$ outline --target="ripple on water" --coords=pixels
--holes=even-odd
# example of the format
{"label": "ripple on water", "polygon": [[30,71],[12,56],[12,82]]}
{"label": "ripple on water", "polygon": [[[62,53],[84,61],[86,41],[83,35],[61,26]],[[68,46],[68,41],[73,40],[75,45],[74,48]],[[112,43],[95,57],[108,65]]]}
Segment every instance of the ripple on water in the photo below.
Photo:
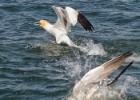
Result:
{"label": "ripple on water", "polygon": [[[74,84],[89,70],[100,64],[109,58],[120,53],[128,51],[133,51],[134,55],[128,59],[130,60],[134,60],[134,64],[131,68],[125,75],[135,77],[138,81],[134,84],[129,85],[127,93],[129,100],[138,100],[140,92],[139,85],[140,87],[139,80],[139,68],[139,54],[140,50],[139,25],[139,7],[140,3],[139,0],[110,0],[106,1],[98,0],[91,1],[83,0],[66,0],[68,1],[60,0],[0,0],[0,41],[0,100],[10,100],[8,99],[16,100],[64,100],[73,88]],[[55,14],[51,7],[52,5],[71,6],[78,9],[87,16],[87,18],[91,21],[95,28],[95,31],[90,33],[86,33],[81,26],[74,27],[70,35],[72,40],[76,43],[86,47],[93,51],[94,55],[88,55],[76,49],[58,45],[52,43],[53,38],[43,30],[37,26],[34,25],[34,21],[35,22],[42,18],[47,19],[51,22],[55,22],[56,15]],[[108,55],[102,56],[95,55],[96,53],[101,54],[106,51]],[[132,77],[131,83],[135,82]],[[94,39],[98,40],[97,44]],[[123,80],[119,82],[123,82]]]}

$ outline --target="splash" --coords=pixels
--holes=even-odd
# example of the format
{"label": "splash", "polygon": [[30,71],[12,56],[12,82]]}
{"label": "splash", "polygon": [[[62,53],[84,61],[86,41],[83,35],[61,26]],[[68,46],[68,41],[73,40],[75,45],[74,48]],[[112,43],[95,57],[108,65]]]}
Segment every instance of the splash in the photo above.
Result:
{"label": "splash", "polygon": [[60,64],[64,64],[62,65],[67,66],[65,72],[66,70],[67,77],[68,75],[71,79],[75,79],[75,81],[80,78],[81,68],[81,64],[77,62],[70,62],[67,60],[64,61]]}
{"label": "splash", "polygon": [[135,53],[130,57],[129,57],[127,61],[129,62],[130,61],[140,62],[140,54],[136,53]]}
{"label": "splash", "polygon": [[[81,59],[81,55],[79,55],[76,53],[75,58],[62,58],[60,62],[61,65],[64,66],[65,66],[65,73],[68,77],[69,81],[71,84],[75,83],[74,87],[70,89],[73,91],[70,91],[70,92],[66,98],[66,100],[128,100],[129,93],[130,94],[134,96],[133,98],[137,98],[139,97],[136,97],[140,95],[134,93],[140,93],[140,85],[135,77],[133,77],[126,75],[122,75],[116,83],[109,87],[106,86],[106,83],[109,81],[114,79],[114,78],[106,80],[105,80],[103,84],[100,85],[96,84],[98,85],[91,84],[87,86],[81,85],[79,85],[79,80],[83,77],[81,77],[83,73],[81,72],[89,72],[87,71],[94,67],[92,67],[91,62],[92,61],[92,63],[98,63],[97,59],[92,59],[93,57],[94,56],[86,57],[85,57]],[[139,100],[137,99],[129,99],[130,100]],[[83,64],[83,59],[85,60]],[[136,86],[137,84],[137,88]]]}
{"label": "splash", "polygon": [[84,42],[86,43],[85,47],[84,45],[81,45],[79,46],[80,50],[88,55],[101,55],[102,56],[107,54],[107,53],[104,49],[103,45],[101,43],[97,43],[97,44],[93,42],[95,41],[92,40]]}
{"label": "splash", "polygon": [[[37,42],[29,44],[24,48],[31,50],[32,51],[42,51],[48,55],[49,56],[61,56],[59,55],[64,54],[70,52],[70,48],[69,46],[65,46],[59,45],[55,43],[51,42],[53,43],[42,43]],[[100,55],[102,56],[107,54],[107,53],[104,49],[103,45],[101,43],[95,44],[97,43],[93,43],[95,42],[91,40],[89,41],[85,41],[83,42],[87,44],[78,46],[75,45],[76,48],[80,49],[80,51],[86,53],[88,55]]]}
{"label": "splash", "polygon": [[[96,62],[97,65],[98,62],[96,58],[94,60],[92,56],[90,57],[82,56],[79,54],[78,53],[80,52],[73,52],[75,56],[76,57],[72,58],[66,57],[67,58],[62,58],[59,63],[63,66],[65,66],[65,70],[66,74],[69,78],[70,81],[72,78],[72,83],[75,82],[79,81],[80,78],[81,80],[81,75],[86,72],[90,70],[92,67],[91,60],[93,64],[94,63]],[[84,63],[83,61],[84,59]]]}

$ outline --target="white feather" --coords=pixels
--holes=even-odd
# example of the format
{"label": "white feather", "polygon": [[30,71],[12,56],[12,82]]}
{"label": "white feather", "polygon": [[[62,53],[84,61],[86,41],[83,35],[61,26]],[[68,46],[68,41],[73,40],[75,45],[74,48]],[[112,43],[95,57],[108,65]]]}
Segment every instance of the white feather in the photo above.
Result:
{"label": "white feather", "polygon": [[65,9],[67,13],[68,17],[68,19],[69,23],[73,25],[73,26],[76,25],[78,18],[78,11],[77,11],[70,7],[66,7]]}

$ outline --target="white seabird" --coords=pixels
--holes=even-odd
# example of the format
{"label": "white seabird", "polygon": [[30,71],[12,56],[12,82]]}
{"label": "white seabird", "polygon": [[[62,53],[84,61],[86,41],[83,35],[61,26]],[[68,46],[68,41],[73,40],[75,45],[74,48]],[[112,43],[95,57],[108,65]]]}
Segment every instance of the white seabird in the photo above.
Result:
{"label": "white seabird", "polygon": [[58,18],[57,19],[56,23],[52,24],[48,22],[49,21],[43,19],[39,20],[38,25],[39,23],[39,26],[46,30],[48,32],[56,38],[56,43],[59,44],[64,43],[68,45],[69,46],[74,47],[78,47],[79,49],[79,46],[75,45],[72,41],[68,36],[68,32],[72,31],[71,30],[71,26],[75,26],[78,21],[83,27],[86,31],[93,31],[93,29],[94,29],[92,25],[82,13],[70,7],[65,7],[65,9],[64,9],[60,7],[52,6],[52,7],[57,15]]}
{"label": "white seabird", "polygon": [[[107,99],[103,99],[103,94],[98,91],[98,90],[101,85],[103,81],[104,82],[110,74],[121,66],[121,65],[125,60],[127,58],[133,54],[131,53],[127,52],[129,53],[125,53],[108,61],[97,67],[87,72],[81,79],[78,83],[77,82],[73,89],[72,94],[68,99],[69,100],[95,100],[93,99],[98,100],[105,100]],[[107,84],[104,86],[108,87],[111,86]],[[128,65],[129,67],[132,63]]]}

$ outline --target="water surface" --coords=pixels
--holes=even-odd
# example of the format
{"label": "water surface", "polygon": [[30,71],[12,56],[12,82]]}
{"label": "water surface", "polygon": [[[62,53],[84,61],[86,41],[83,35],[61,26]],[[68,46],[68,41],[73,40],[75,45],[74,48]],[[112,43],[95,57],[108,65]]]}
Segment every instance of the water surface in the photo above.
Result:
{"label": "water surface", "polygon": [[[99,65],[110,58],[127,51],[131,51],[135,54],[128,60],[134,60],[134,64],[123,76],[129,77],[133,80],[128,87],[127,94],[128,100],[140,100],[140,87],[140,77],[139,79],[140,71],[140,12],[140,1],[138,0],[72,0],[0,0],[0,54],[0,100],[10,100],[8,99],[17,100],[64,100],[70,94],[73,87],[76,81],[80,79],[87,71]],[[42,19],[47,19],[53,23],[56,19],[56,15],[51,7],[52,5],[69,6],[76,8],[82,12],[91,21],[95,28],[95,31],[89,33],[85,31],[79,24],[76,27],[75,26],[70,34],[71,39],[77,44],[82,45],[91,45],[95,43],[101,43],[105,50],[108,54],[105,56],[90,56],[83,53],[77,49],[71,48],[64,46],[53,44],[54,38],[45,32],[45,31],[34,24],[37,20]]]}

